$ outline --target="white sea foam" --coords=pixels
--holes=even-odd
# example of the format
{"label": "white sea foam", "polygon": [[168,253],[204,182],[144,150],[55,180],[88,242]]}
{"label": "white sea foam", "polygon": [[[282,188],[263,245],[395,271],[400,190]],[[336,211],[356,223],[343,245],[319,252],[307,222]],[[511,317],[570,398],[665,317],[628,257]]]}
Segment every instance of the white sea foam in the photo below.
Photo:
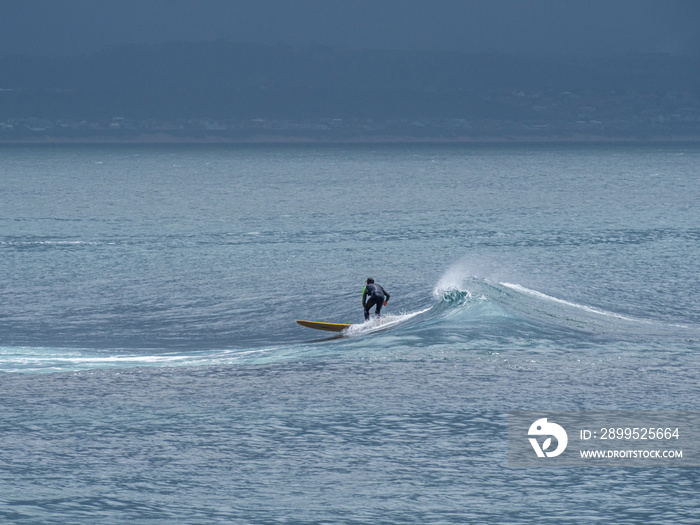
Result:
{"label": "white sea foam", "polygon": [[468,273],[461,265],[454,265],[443,274],[433,291],[433,296],[439,299],[443,297],[446,292],[453,291],[471,293],[464,288],[464,282]]}
{"label": "white sea foam", "polygon": [[204,364],[223,364],[250,360],[268,353],[272,348],[266,348],[243,351],[237,350],[223,350],[215,351],[161,354],[130,354],[90,355],[89,351],[62,349],[22,347],[0,347],[0,372],[31,372],[74,371],[92,369],[126,368],[156,366],[196,366]]}
{"label": "white sea foam", "polygon": [[599,315],[632,322],[640,322],[647,323],[648,321],[637,319],[601,309],[557,298],[532,289],[527,288],[521,285],[503,282],[500,282],[501,285],[516,291],[545,300],[553,302]]}
{"label": "white sea foam", "polygon": [[409,320],[430,310],[430,308],[414,312],[399,314],[391,314],[383,315],[378,318],[374,317],[364,323],[351,325],[351,326],[343,332],[349,335],[354,335],[365,334],[387,329]]}

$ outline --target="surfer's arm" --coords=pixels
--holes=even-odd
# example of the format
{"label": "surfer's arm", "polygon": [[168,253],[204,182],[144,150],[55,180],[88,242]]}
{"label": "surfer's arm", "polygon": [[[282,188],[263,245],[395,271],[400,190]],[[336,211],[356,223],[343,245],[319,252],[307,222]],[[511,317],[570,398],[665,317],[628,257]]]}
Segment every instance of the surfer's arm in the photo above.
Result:
{"label": "surfer's arm", "polygon": [[367,287],[366,286],[363,288],[362,303],[363,308],[367,308],[366,307]]}
{"label": "surfer's arm", "polygon": [[389,300],[390,296],[390,294],[384,289],[385,302]]}

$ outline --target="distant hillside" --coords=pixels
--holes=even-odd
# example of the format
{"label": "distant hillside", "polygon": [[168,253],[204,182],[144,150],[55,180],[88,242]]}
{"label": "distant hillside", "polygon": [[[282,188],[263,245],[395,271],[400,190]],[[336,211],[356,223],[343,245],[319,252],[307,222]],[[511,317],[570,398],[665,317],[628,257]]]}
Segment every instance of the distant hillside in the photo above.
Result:
{"label": "distant hillside", "polygon": [[508,121],[544,126],[584,120],[640,122],[639,115],[657,118],[683,111],[682,121],[691,123],[700,105],[700,60],[659,55],[632,56],[616,59],[543,59],[441,52],[376,51],[347,51],[321,46],[298,49],[286,46],[261,46],[222,42],[190,43],[175,42],[164,45],[116,47],[88,57],[62,58],[0,57],[0,122],[25,118],[64,119],[69,121],[111,119],[115,117],[172,121],[179,119],[464,119],[469,122]]}

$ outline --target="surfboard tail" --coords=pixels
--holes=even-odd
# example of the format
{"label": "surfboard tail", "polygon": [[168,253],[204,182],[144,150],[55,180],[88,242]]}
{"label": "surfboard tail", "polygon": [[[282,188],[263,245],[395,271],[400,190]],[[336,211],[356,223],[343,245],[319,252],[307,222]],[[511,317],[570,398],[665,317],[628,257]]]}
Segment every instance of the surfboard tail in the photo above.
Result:
{"label": "surfboard tail", "polygon": [[330,323],[326,322],[318,322],[301,320],[297,320],[297,323],[303,326],[310,328],[319,330],[335,332],[339,332],[344,330],[352,326],[351,324]]}

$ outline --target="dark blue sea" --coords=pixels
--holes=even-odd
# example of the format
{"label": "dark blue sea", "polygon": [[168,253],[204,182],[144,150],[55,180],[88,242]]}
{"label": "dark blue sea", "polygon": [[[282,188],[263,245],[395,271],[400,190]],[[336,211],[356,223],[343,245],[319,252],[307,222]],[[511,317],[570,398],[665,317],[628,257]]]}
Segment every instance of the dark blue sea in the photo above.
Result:
{"label": "dark blue sea", "polygon": [[[4,146],[0,156],[0,522],[55,524],[136,523],[330,524],[597,523],[636,524],[700,524],[700,471],[696,468],[509,468],[507,411],[699,410],[700,398],[700,148],[696,145],[532,145],[450,145]],[[392,294],[382,319],[363,324],[361,297],[365,279],[371,276]],[[343,334],[314,331],[297,325],[298,319],[357,324]]]}

